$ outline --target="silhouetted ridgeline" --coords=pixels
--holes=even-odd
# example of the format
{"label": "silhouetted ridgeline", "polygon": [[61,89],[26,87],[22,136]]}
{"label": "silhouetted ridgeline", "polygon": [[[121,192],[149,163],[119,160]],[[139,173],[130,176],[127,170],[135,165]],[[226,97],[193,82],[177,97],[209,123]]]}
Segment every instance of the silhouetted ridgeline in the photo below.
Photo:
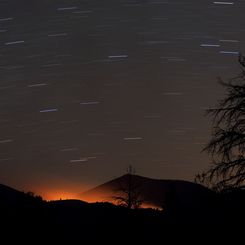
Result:
{"label": "silhouetted ridgeline", "polygon": [[172,180],[154,179],[140,176],[136,175],[131,175],[127,174],[120,177],[105,183],[85,192],[81,195],[81,199],[91,201],[95,196],[97,200],[104,201],[113,201],[112,197],[116,195],[120,195],[120,190],[123,188],[127,189],[129,180],[130,177],[134,188],[139,194],[139,198],[143,201],[143,205],[150,207],[164,208],[166,200],[171,194],[173,199],[175,199],[175,204],[177,204],[183,208],[191,208],[193,209],[201,205],[202,205],[215,194],[210,190],[201,185],[192,182],[179,180]]}
{"label": "silhouetted ridgeline", "polygon": [[[174,226],[183,229],[189,226],[195,227],[202,226],[209,227],[212,225],[224,226],[235,225],[244,221],[244,212],[245,196],[244,191],[240,191],[223,194],[212,194],[206,196],[207,200],[202,204],[199,202],[197,207],[193,209],[193,205],[180,207],[178,203],[170,202],[173,206],[164,212],[159,210],[149,209],[140,209],[132,210],[109,203],[89,203],[78,200],[63,200],[47,202],[42,200],[38,197],[18,191],[0,184],[0,210],[2,238],[9,230],[13,234],[20,232],[19,239],[27,239],[32,235],[38,236],[38,240],[62,242],[88,241],[100,241],[115,234],[119,237],[130,237],[130,236],[154,240],[164,240],[169,229]],[[16,239],[16,236],[9,236],[8,239]]]}

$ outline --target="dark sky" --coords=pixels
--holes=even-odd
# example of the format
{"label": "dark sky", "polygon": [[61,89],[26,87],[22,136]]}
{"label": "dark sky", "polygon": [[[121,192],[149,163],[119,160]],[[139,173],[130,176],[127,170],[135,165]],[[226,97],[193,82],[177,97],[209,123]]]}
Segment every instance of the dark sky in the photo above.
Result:
{"label": "dark sky", "polygon": [[217,77],[221,76],[225,80],[238,74],[240,70],[237,60],[238,51],[245,51],[245,1],[217,2],[206,0],[68,0],[0,0],[0,182],[25,190],[33,190],[51,199],[51,193],[75,193],[123,174],[128,165],[132,164],[140,175],[161,178],[192,180],[197,172],[208,167],[209,159],[206,153],[199,153],[210,138],[210,120],[204,116],[205,108],[215,105],[224,94],[223,90],[217,83]]}

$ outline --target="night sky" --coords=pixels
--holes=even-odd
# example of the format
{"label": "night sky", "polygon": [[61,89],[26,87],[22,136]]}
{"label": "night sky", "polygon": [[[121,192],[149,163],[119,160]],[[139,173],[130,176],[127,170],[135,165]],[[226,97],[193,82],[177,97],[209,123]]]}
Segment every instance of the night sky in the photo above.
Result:
{"label": "night sky", "polygon": [[207,168],[210,162],[209,155],[200,152],[210,138],[211,120],[205,116],[205,109],[214,106],[224,95],[224,90],[217,82],[217,76],[226,80],[240,73],[240,68],[237,59],[238,51],[245,52],[245,0],[229,2],[215,2],[207,0],[42,0],[0,0],[0,182],[25,191],[31,190],[47,198],[72,197],[88,188],[124,174],[128,164],[133,165],[139,175],[158,178],[193,180],[196,173]]}

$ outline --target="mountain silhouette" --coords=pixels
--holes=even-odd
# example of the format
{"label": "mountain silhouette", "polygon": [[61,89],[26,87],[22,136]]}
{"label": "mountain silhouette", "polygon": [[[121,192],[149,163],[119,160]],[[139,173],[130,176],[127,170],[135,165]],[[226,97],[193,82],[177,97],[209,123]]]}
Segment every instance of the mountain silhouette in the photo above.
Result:
{"label": "mountain silhouette", "polygon": [[[130,209],[107,202],[100,202],[90,203],[79,200],[71,200],[43,201],[37,196],[19,191],[4,185],[0,185],[0,211],[1,221],[0,228],[2,240],[8,239],[9,243],[17,238],[11,234],[19,234],[18,241],[21,239],[26,242],[29,239],[33,243],[32,236],[45,244],[47,241],[52,241],[56,244],[64,242],[68,244],[75,243],[108,241],[108,237],[121,237],[131,241],[132,238],[144,241],[147,239],[152,242],[159,241],[164,242],[170,231],[178,231],[175,227],[180,227],[181,230],[187,227],[199,227],[205,224],[207,228],[211,225],[226,226],[238,223],[244,220],[244,191],[234,191],[230,193],[216,194],[200,185],[186,181],[170,180],[157,180],[134,175],[133,179],[141,188],[141,194],[149,204],[150,202],[156,206],[160,206],[162,201],[167,197],[170,192],[174,193],[177,206],[172,201],[173,208],[169,210],[143,209]],[[118,186],[128,181],[129,175],[125,175],[121,177],[108,182],[84,193],[84,196],[94,195],[109,190],[107,194],[113,193]],[[7,232],[11,233],[10,237]]]}
{"label": "mountain silhouette", "polygon": [[26,193],[19,191],[15,189],[2,184],[0,184],[0,208],[9,208],[7,209],[13,208],[18,209],[16,208],[27,207],[33,206],[32,207],[39,205],[42,201],[41,197],[37,196],[34,196],[34,193],[30,192]]}
{"label": "mountain silhouette", "polygon": [[[143,206],[160,208],[163,207],[169,193],[174,192],[175,197],[177,204],[183,208],[190,208],[202,206],[215,194],[213,192],[202,185],[187,181],[179,180],[174,180],[154,179],[140,176],[136,175],[132,175],[132,180],[135,184],[140,195],[140,197],[143,201]],[[127,174],[112,180],[96,187],[85,192],[81,194],[81,199],[89,201],[113,201],[113,196],[120,195],[120,190],[122,186],[126,186],[128,181],[129,175]]]}
{"label": "mountain silhouette", "polygon": [[16,190],[12,188],[2,184],[0,184],[0,196],[1,200],[5,199],[7,201],[12,202],[16,201],[19,197],[20,196],[21,196],[25,193]]}

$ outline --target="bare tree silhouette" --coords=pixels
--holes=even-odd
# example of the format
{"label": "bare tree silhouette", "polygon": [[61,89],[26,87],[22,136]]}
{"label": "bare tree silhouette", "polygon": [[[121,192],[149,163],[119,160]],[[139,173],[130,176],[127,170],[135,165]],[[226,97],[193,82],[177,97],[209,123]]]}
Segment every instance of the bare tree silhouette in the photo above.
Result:
{"label": "bare tree silhouette", "polygon": [[142,202],[140,195],[140,191],[139,188],[140,188],[139,184],[135,179],[135,170],[130,164],[127,170],[127,175],[126,173],[125,177],[116,190],[116,192],[119,194],[115,196],[113,196],[113,198],[119,205],[127,207],[128,209],[132,209],[139,208],[142,204],[143,200]]}
{"label": "bare tree silhouette", "polygon": [[245,57],[239,54],[239,62],[242,67],[242,72],[236,77],[231,79],[227,82],[223,82],[220,78],[219,81],[223,87],[224,86],[227,92],[226,98],[220,101],[217,108],[212,108],[207,111],[207,114],[213,116],[213,131],[211,140],[204,150],[211,154],[213,161],[213,166],[207,171],[197,175],[196,177],[196,181],[210,186],[218,191],[234,188],[239,188],[244,187],[245,177],[245,68]]}

